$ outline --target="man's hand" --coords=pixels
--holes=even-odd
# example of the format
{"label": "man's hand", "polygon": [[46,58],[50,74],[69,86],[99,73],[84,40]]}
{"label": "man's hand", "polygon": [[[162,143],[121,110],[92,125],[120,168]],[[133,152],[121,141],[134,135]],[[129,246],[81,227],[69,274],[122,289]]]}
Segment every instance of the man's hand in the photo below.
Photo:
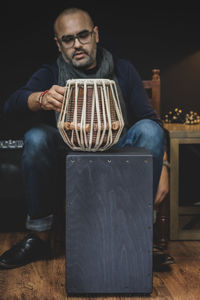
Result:
{"label": "man's hand", "polygon": [[160,204],[164,199],[167,194],[168,194],[169,190],[169,176],[167,167],[164,164],[162,168],[162,169],[159,183],[157,192],[154,203],[154,209],[157,210]]}
{"label": "man's hand", "polygon": [[53,85],[48,91],[42,98],[41,105],[42,103],[42,108],[45,110],[54,110],[58,112],[62,111],[61,110],[63,100],[65,91],[65,89],[67,88],[56,85]]}
{"label": "man's hand", "polygon": [[[66,88],[61,86],[55,85],[54,85],[43,95],[42,100],[40,105],[39,100],[39,99],[42,92],[35,92],[31,94],[30,95],[28,98],[28,105],[29,109],[33,111],[37,111],[41,109],[41,108],[45,110],[54,110],[58,112],[60,112],[62,105],[63,100],[65,91]],[[42,107],[41,105],[42,103]]]}

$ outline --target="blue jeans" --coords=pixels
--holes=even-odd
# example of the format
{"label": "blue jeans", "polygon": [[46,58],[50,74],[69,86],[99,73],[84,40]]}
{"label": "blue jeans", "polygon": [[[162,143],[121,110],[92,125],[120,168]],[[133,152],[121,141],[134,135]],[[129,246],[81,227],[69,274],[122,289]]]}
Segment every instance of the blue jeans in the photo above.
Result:
{"label": "blue jeans", "polygon": [[[58,130],[51,126],[42,124],[39,126],[33,128],[26,132],[24,139],[24,149],[22,159],[22,167],[24,180],[25,190],[28,202],[26,228],[31,230],[40,231],[48,230],[52,228],[53,220],[53,206],[56,201],[59,201],[58,191],[56,191],[57,182],[56,180],[60,171],[59,168],[59,160],[63,161],[63,166],[65,156],[70,149],[64,142]],[[164,142],[164,131],[158,124],[153,121],[148,119],[144,119],[137,122],[129,129],[127,133],[123,135],[114,147],[125,147],[130,146],[143,147],[151,152],[153,156],[153,193],[155,197],[160,176],[162,166]]]}

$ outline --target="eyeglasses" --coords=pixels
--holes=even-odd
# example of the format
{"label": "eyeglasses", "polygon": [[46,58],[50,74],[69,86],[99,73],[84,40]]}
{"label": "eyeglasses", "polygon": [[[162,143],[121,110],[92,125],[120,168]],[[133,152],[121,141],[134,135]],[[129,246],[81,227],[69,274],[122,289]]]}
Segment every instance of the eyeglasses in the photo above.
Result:
{"label": "eyeglasses", "polygon": [[83,30],[76,35],[64,35],[60,38],[62,39],[58,39],[63,45],[66,49],[71,48],[74,46],[76,38],[82,44],[87,44],[91,42],[91,38],[94,31]]}

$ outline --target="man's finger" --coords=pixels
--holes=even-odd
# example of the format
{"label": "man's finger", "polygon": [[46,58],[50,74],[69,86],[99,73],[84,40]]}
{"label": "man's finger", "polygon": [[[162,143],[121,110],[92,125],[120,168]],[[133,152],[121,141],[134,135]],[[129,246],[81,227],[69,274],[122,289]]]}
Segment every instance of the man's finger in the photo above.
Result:
{"label": "man's finger", "polygon": [[59,93],[56,91],[54,91],[53,93],[52,91],[51,98],[61,103],[63,102],[63,95]]}
{"label": "man's finger", "polygon": [[60,108],[62,107],[62,100],[54,99],[56,98],[52,97],[48,99],[48,103],[52,105],[53,107]]}
{"label": "man's finger", "polygon": [[65,91],[66,88],[61,86],[55,85],[53,86],[55,91],[60,94],[63,95],[64,95]]}

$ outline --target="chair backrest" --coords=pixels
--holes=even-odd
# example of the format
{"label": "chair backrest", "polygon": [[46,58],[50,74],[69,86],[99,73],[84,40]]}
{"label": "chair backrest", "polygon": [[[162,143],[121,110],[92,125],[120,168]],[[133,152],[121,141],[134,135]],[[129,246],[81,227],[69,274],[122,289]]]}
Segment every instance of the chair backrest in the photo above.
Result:
{"label": "chair backrest", "polygon": [[[152,72],[152,80],[144,80],[142,81],[144,85],[145,90],[146,90],[153,107],[155,107],[154,108],[159,116],[160,116],[160,70],[158,69],[153,69]],[[150,91],[151,93],[148,92]]]}

